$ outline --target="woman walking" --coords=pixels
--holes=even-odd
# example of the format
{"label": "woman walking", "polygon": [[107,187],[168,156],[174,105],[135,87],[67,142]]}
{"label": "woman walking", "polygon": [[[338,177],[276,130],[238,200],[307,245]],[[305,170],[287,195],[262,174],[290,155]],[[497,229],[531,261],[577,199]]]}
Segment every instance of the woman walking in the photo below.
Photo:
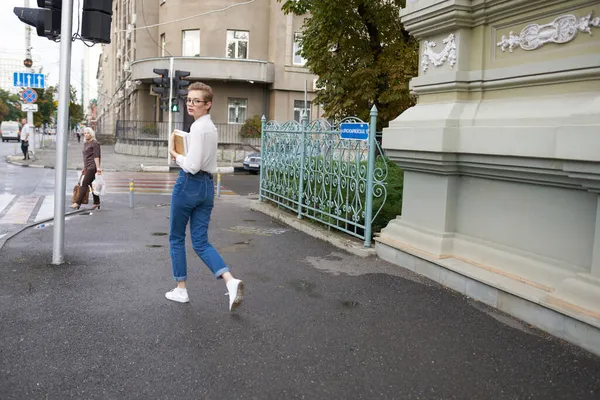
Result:
{"label": "woman walking", "polygon": [[[186,228],[189,220],[193,248],[197,254],[208,267],[216,278],[225,280],[229,296],[229,310],[234,311],[242,302],[244,285],[242,281],[234,278],[221,256],[208,240],[208,228],[211,214],[214,204],[214,187],[212,174],[217,170],[217,153],[218,133],[209,113],[212,105],[213,93],[211,87],[197,81],[188,87],[188,97],[186,101],[187,111],[195,120],[190,130],[187,155],[179,154],[171,148],[170,153],[181,169],[172,194],[170,214],[170,250],[173,276],[177,284],[176,288],[166,293],[166,298],[173,301],[184,303],[189,301],[187,290],[187,268],[185,242]],[[171,144],[175,135],[171,135]]]}
{"label": "woman walking", "polygon": [[[96,140],[95,133],[92,128],[86,127],[84,130],[84,140],[85,138],[83,154],[84,162],[84,167],[82,171],[84,178],[81,186],[85,188],[89,187],[94,180],[96,174],[100,175],[102,174],[101,163],[101,152],[99,143]],[[84,195],[88,195],[86,190],[81,190],[76,202],[72,203],[71,209],[79,209],[83,199]],[[92,193],[93,195],[93,205],[90,209],[100,209],[100,197]]]}

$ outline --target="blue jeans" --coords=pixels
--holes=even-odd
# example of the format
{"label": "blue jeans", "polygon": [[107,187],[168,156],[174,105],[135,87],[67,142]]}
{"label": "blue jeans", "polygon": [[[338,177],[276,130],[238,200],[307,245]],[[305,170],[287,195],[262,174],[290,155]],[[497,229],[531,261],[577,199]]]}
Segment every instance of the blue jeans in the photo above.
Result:
{"label": "blue jeans", "polygon": [[190,230],[193,248],[197,254],[217,278],[229,270],[221,256],[217,251],[208,241],[208,230],[210,215],[214,205],[214,185],[210,175],[203,173],[192,175],[181,170],[173,190],[170,211],[170,252],[172,263],[173,276],[176,281],[187,281],[187,268],[185,242],[186,228],[190,220]]}

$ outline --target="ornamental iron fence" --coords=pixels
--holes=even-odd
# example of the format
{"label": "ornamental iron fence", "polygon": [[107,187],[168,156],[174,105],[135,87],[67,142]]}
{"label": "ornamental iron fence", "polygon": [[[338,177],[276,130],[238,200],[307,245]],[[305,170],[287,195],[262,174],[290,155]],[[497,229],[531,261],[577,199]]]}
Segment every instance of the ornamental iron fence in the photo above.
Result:
{"label": "ornamental iron fence", "polygon": [[[341,131],[344,124],[367,124],[356,117],[347,118],[334,125],[325,120],[316,120],[311,122],[304,116],[301,122],[289,121],[282,124],[262,118],[262,133],[259,198],[295,212],[299,219],[308,218],[364,240],[364,247],[371,247],[372,235],[371,226],[387,199],[387,164],[376,138],[377,108],[373,107],[371,111],[371,119],[366,140],[345,138]],[[375,210],[373,204],[376,197],[381,204]]]}

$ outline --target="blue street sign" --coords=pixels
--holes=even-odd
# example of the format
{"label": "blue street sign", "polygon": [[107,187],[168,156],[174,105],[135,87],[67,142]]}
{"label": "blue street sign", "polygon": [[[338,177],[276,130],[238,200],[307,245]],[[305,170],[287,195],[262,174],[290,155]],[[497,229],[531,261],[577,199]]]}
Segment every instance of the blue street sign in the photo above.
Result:
{"label": "blue street sign", "polygon": [[360,140],[368,140],[369,134],[369,123],[341,123],[340,126],[340,135],[341,139]]}
{"label": "blue street sign", "polygon": [[13,86],[20,87],[38,88],[45,89],[45,79],[44,74],[31,73],[13,72]]}

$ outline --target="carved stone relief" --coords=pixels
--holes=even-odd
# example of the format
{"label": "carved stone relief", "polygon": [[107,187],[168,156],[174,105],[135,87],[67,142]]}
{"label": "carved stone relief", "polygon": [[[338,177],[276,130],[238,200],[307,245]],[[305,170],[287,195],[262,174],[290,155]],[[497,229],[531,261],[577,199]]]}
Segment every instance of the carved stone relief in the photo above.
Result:
{"label": "carved stone relief", "polygon": [[424,41],[424,48],[421,63],[422,68],[424,73],[427,72],[430,63],[437,67],[442,66],[447,60],[451,68],[456,64],[456,46],[454,34],[451,34],[442,41],[445,45],[444,49],[439,53],[435,53],[433,49],[437,46],[437,43],[433,41]]}
{"label": "carved stone relief", "polygon": [[567,15],[559,16],[550,23],[542,25],[536,24],[527,25],[517,36],[511,31],[508,36],[503,35],[497,44],[504,53],[507,47],[511,53],[516,46],[528,51],[537,49],[548,43],[554,43],[561,44],[566,43],[572,40],[581,32],[592,35],[591,27],[600,27],[600,17],[592,18],[592,12],[585,17],[579,18],[573,15]]}

